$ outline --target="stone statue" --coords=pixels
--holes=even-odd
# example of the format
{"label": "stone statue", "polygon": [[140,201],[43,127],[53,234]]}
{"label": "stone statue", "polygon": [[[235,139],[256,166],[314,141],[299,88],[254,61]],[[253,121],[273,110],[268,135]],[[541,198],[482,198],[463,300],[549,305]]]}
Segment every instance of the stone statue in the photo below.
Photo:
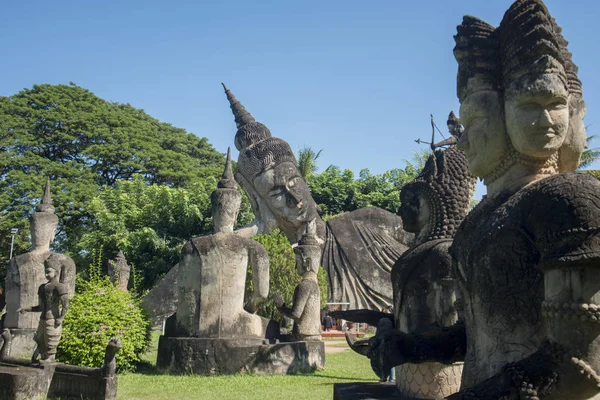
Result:
{"label": "stone statue", "polygon": [[50,362],[54,361],[56,352],[62,333],[62,323],[67,312],[69,300],[68,297],[69,294],[67,285],[59,281],[59,275],[62,265],[62,261],[60,255],[53,254],[44,262],[45,270],[45,276],[48,282],[39,286],[38,293],[39,304],[35,306],[22,308],[16,311],[20,313],[33,312],[40,312],[40,317],[37,331],[35,337],[37,348],[32,358],[34,363],[39,353],[42,362],[48,361]]}
{"label": "stone statue", "polygon": [[298,341],[321,340],[321,331],[320,312],[321,308],[320,299],[320,292],[317,277],[321,255],[321,249],[314,235],[307,232],[302,237],[294,249],[296,257],[296,266],[298,273],[302,276],[302,280],[299,285],[295,288],[292,307],[288,308],[284,303],[282,296],[278,292],[274,297],[275,302],[277,307],[282,314],[294,320],[294,326],[292,332],[293,339]]}
{"label": "stone statue", "polygon": [[[475,182],[474,178],[468,171],[466,156],[454,146],[443,151],[437,150],[428,159],[421,174],[412,182],[403,187],[400,194],[402,204],[399,212],[405,229],[416,234],[416,243],[399,258],[393,268],[391,276],[394,294],[394,319],[375,314],[369,321],[365,312],[346,311],[344,318],[373,324],[378,317],[376,336],[368,340],[357,341],[347,336],[348,342],[354,350],[370,358],[372,367],[382,381],[386,381],[392,367],[397,366],[387,357],[394,342],[388,340],[389,332],[396,330],[405,333],[424,333],[432,328],[453,326],[458,320],[456,280],[452,268],[452,260],[449,251],[455,233],[467,214]],[[397,369],[396,374],[399,393],[410,398],[439,399],[458,391],[460,386],[462,363],[446,365],[435,361],[417,364],[410,362],[402,363]]]}
{"label": "stone statue", "polygon": [[125,256],[121,250],[120,250],[115,259],[108,262],[108,270],[110,279],[119,289],[123,291],[127,291],[128,284],[130,276],[130,272],[131,268],[127,263]]}
{"label": "stone statue", "polygon": [[518,0],[508,9],[498,29],[474,17],[465,17],[456,34],[455,55],[459,65],[458,94],[461,105],[460,116],[465,128],[458,145],[467,155],[471,172],[484,180],[488,194],[467,217],[457,232],[451,248],[460,295],[464,303],[464,322],[418,334],[407,334],[390,331],[388,340],[395,342],[395,351],[388,357],[395,363],[438,361],[447,363],[464,359],[461,391],[449,397],[455,399],[586,399],[598,397],[600,380],[600,326],[597,322],[600,264],[600,183],[596,178],[572,173],[585,143],[584,106],[577,71],[560,30],[541,0]]}
{"label": "stone statue", "polygon": [[65,285],[70,296],[74,293],[76,269],[74,262],[70,257],[50,251],[50,245],[54,238],[54,234],[58,224],[58,218],[54,213],[50,192],[50,181],[48,177],[41,203],[36,206],[36,212],[30,217],[30,229],[32,244],[32,251],[17,256],[10,260],[7,272],[5,291],[6,299],[6,316],[4,327],[9,328],[13,335],[12,354],[19,357],[29,355],[33,350],[33,336],[38,323],[39,313],[21,314],[15,311],[20,308],[27,308],[32,306],[36,303],[37,289],[45,282],[44,275],[44,262],[52,256],[55,265],[58,265],[58,280]]}
{"label": "stone statue", "polygon": [[[213,338],[247,337],[264,338],[269,321],[254,314],[262,302],[267,298],[269,290],[269,265],[266,250],[256,241],[235,235],[233,231],[241,202],[241,195],[237,189],[237,184],[233,177],[230,154],[228,150],[226,167],[217,189],[211,194],[214,230],[213,235],[191,239],[184,247],[179,265],[179,300],[176,316],[177,324],[177,336]],[[248,265],[252,266],[253,287],[254,291],[250,300],[244,307],[244,295],[247,269]]]}
{"label": "stone statue", "polygon": [[[469,174],[466,158],[463,152],[453,147],[443,151],[437,151],[428,159],[422,172],[415,180],[402,188],[400,195],[402,204],[400,212],[406,230],[417,235],[417,243],[401,256],[394,266],[392,272],[392,281],[394,296],[395,326],[401,331],[407,333],[423,331],[433,324],[445,327],[454,325],[459,318],[454,304],[457,300],[455,280],[452,270],[452,261],[449,250],[456,232],[468,212],[471,197],[474,191],[475,179]],[[462,364],[443,365],[437,362],[419,364],[405,363],[398,367],[396,374],[400,393],[410,397],[432,399],[440,399],[459,390]]]}
{"label": "stone statue", "polygon": [[252,224],[237,231],[239,235],[246,236],[267,233],[278,227],[294,245],[300,240],[308,222],[314,220],[316,224],[316,236],[323,250],[320,264],[326,269],[329,281],[329,301],[348,303],[348,308],[372,309],[379,310],[388,308],[392,300],[390,274],[393,264],[407,248],[412,237],[403,230],[401,220],[398,216],[374,206],[347,213],[324,222],[317,214],[317,207],[303,178],[298,171],[295,157],[288,143],[281,139],[272,136],[268,128],[254,119],[226,87],[225,92],[230,103],[238,130],[235,137],[236,148],[240,151],[236,179],[248,195],[256,218]]}

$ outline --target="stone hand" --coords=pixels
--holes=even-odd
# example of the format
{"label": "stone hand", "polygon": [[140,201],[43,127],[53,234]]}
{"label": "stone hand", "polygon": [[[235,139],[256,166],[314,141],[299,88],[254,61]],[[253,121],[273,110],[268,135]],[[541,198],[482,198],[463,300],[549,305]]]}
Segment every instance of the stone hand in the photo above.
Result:
{"label": "stone hand", "polygon": [[282,295],[279,293],[275,293],[273,296],[273,300],[277,308],[279,308],[283,307],[285,303],[284,302]]}
{"label": "stone hand", "polygon": [[17,312],[21,314],[23,314],[29,311],[28,310],[27,308],[20,308],[16,310],[18,311]]}

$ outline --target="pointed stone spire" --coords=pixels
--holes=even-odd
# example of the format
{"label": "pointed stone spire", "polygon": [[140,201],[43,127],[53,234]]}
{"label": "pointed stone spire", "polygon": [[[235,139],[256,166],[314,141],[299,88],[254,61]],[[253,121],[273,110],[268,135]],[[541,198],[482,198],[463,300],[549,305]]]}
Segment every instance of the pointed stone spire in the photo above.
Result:
{"label": "pointed stone spire", "polygon": [[230,147],[228,147],[226,163],[224,171],[221,179],[218,184],[217,188],[235,189],[238,187],[233,175],[230,151]]}
{"label": "pointed stone spire", "polygon": [[225,93],[230,104],[231,109],[235,118],[236,125],[237,129],[250,122],[254,122],[255,120],[252,116],[244,107],[235,97],[227,87],[222,83]]}
{"label": "pointed stone spire", "polygon": [[36,206],[36,210],[39,212],[43,212],[54,213],[55,209],[52,203],[50,188],[50,179],[48,175],[47,179],[46,184],[44,188],[44,193],[42,198],[41,203]]}

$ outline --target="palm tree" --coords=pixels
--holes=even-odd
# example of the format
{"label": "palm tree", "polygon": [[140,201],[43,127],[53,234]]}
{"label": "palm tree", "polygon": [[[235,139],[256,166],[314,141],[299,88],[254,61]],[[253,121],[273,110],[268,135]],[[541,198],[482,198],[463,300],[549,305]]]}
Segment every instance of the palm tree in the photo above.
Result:
{"label": "palm tree", "polygon": [[298,157],[297,166],[300,173],[306,181],[308,178],[318,170],[316,161],[319,157],[321,155],[322,149],[316,152],[310,147],[305,146],[304,148],[299,150]]}
{"label": "palm tree", "polygon": [[[600,148],[588,148],[582,153],[579,165],[577,169],[579,171],[585,170],[589,166],[596,161],[600,160]],[[589,143],[595,140],[597,137],[596,135],[592,135],[586,138],[588,143]]]}

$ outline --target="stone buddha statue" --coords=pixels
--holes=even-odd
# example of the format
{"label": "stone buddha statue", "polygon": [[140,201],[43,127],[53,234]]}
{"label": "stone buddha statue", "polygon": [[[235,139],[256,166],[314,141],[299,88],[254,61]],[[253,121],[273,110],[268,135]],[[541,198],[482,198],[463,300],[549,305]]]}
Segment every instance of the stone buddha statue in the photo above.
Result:
{"label": "stone buddha statue", "polygon": [[[214,234],[191,239],[184,247],[179,265],[178,276],[179,299],[176,316],[176,326],[177,336],[226,339],[231,338],[265,338],[267,327],[270,321],[254,314],[262,302],[267,298],[269,290],[269,262],[266,250],[256,241],[233,234],[233,228],[238,215],[241,197],[233,176],[229,149],[225,170],[216,190],[211,194],[214,230]],[[247,268],[252,265],[253,293],[251,299],[244,306],[244,297]]]}
{"label": "stone buddha statue", "polygon": [[73,295],[75,284],[76,266],[70,257],[50,251],[50,245],[53,241],[55,232],[58,225],[58,218],[54,213],[50,192],[50,181],[48,177],[41,203],[36,206],[36,212],[30,217],[30,229],[32,244],[32,251],[15,257],[9,263],[6,280],[6,294],[7,312],[4,327],[9,328],[14,336],[12,343],[12,354],[16,356],[32,355],[33,335],[37,327],[40,314],[36,312],[25,314],[17,313],[16,309],[31,307],[38,301],[38,288],[46,282],[44,262],[52,257],[55,265],[58,265],[58,280],[66,286],[69,296]]}
{"label": "stone buddha statue", "polygon": [[347,303],[349,309],[387,309],[392,301],[390,274],[393,264],[408,247],[413,236],[403,231],[400,217],[376,207],[368,207],[332,218],[325,223],[317,214],[317,207],[303,178],[297,168],[296,158],[288,143],[279,138],[273,137],[267,127],[254,119],[226,87],[225,91],[234,115],[237,128],[235,139],[236,148],[240,151],[236,179],[247,193],[256,217],[255,222],[235,232],[243,236],[268,233],[278,227],[294,245],[299,241],[305,231],[307,223],[314,220],[316,225],[316,237],[322,249],[321,264],[327,272],[329,282],[329,301]]}
{"label": "stone buddha statue", "polygon": [[395,362],[454,361],[464,359],[461,391],[448,398],[457,399],[591,399],[600,396],[600,354],[600,327],[596,313],[599,308],[600,274],[600,183],[595,177],[569,172],[575,168],[585,142],[585,130],[582,122],[585,112],[580,81],[561,32],[541,0],[516,0],[505,14],[498,29],[474,17],[465,17],[456,37],[455,55],[459,65],[458,94],[461,105],[460,116],[465,128],[458,145],[467,155],[471,172],[484,180],[488,194],[466,218],[460,227],[450,248],[460,295],[464,303],[464,321],[453,326],[416,334],[393,333],[389,337],[395,344]]}
{"label": "stone buddha statue", "polygon": [[296,288],[295,288],[291,307],[286,306],[280,294],[276,294],[275,299],[276,306],[282,314],[294,320],[294,326],[292,330],[292,334],[293,340],[300,341],[304,341],[321,340],[321,327],[320,312],[321,308],[320,299],[320,291],[318,283],[317,275],[320,264],[321,254],[321,248],[314,235],[307,231],[302,237],[294,249],[296,257],[296,266],[298,274],[302,276],[302,280]]}

